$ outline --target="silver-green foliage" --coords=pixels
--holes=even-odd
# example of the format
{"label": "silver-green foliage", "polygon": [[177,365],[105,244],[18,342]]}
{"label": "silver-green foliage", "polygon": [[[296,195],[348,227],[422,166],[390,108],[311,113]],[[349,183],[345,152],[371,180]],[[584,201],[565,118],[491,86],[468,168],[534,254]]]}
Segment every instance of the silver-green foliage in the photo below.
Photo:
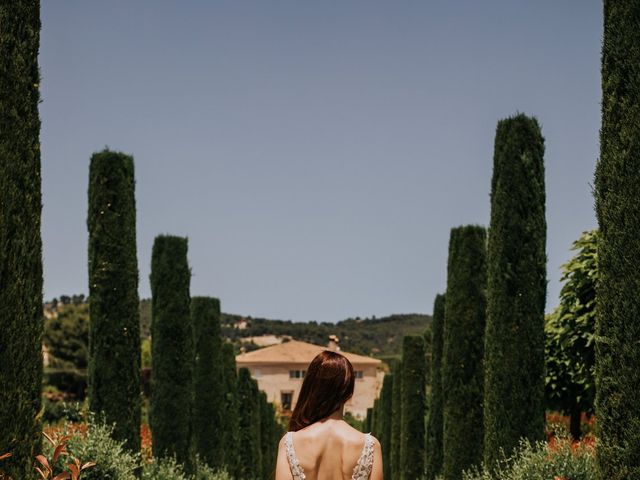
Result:
{"label": "silver-green foliage", "polygon": [[512,456],[508,458],[503,457],[494,469],[482,468],[476,468],[463,473],[462,480],[549,480],[558,478],[576,480],[595,480],[595,452],[592,447],[580,444],[576,447],[572,447],[570,439],[566,438],[557,441],[551,451],[547,442],[539,442],[533,443],[523,440],[515,450]]}

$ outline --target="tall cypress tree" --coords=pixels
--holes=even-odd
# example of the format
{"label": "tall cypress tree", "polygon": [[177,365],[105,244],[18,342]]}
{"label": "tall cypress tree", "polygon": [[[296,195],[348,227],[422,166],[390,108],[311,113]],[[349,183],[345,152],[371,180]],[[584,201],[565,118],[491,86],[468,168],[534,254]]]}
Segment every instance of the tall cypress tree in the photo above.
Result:
{"label": "tall cypress tree", "polygon": [[373,407],[368,407],[366,411],[366,415],[364,423],[364,432],[368,432],[371,433],[371,426],[373,414]]}
{"label": "tall cypress tree", "polygon": [[383,384],[380,396],[380,425],[379,440],[382,447],[384,475],[385,478],[391,478],[391,464],[390,460],[391,448],[392,411],[393,389],[393,374],[386,374],[383,380]]}
{"label": "tall cypress tree", "polygon": [[190,471],[193,465],[193,437],[192,430],[194,342],[190,311],[190,271],[187,260],[187,239],[174,236],[161,235],[156,237],[153,247],[151,268],[152,314],[151,334],[152,338],[152,361],[150,426],[153,438],[153,454],[157,457],[172,455]]}
{"label": "tall cypress tree", "polygon": [[401,423],[402,405],[402,364],[401,360],[397,360],[393,366],[392,406],[391,439],[391,452],[390,456],[391,472],[391,478],[395,479],[399,479],[401,474],[401,447],[402,427]]}
{"label": "tall cypress tree", "polygon": [[403,340],[402,363],[402,398],[400,464],[401,471],[399,477],[403,480],[414,480],[422,477],[424,473],[425,450],[424,446],[425,434],[424,430],[425,426],[426,395],[425,388],[425,349],[423,337],[419,335],[406,335]]}
{"label": "tall cypress tree", "polygon": [[217,468],[224,466],[224,458],[222,441],[221,416],[225,414],[224,405],[221,364],[220,309],[220,303],[218,299],[209,297],[194,297],[191,301],[191,316],[194,328],[195,346],[194,389],[194,421],[193,428],[195,448],[196,452],[204,462],[212,467]]}
{"label": "tall cypress tree", "polygon": [[132,156],[106,150],[93,154],[90,162],[87,224],[89,233],[88,252],[90,320],[88,378],[90,410],[99,414],[109,424],[115,424],[113,435],[117,440],[126,440],[126,446],[133,451],[140,451],[141,394],[140,377],[141,360],[138,285],[138,270],[136,246],[136,219],[134,162]]}
{"label": "tall cypress tree", "polygon": [[266,393],[260,391],[261,433],[261,441],[260,441],[262,460],[262,470],[264,478],[271,478],[275,468],[277,452],[275,448],[278,442],[276,430],[275,410],[273,404],[267,401]]}
{"label": "tall cypress tree", "polygon": [[238,370],[238,391],[239,409],[242,413],[239,418],[239,439],[240,473],[239,477],[244,480],[252,480],[256,478],[261,478],[261,459],[259,454],[260,450],[260,416],[257,389],[254,385],[255,381],[251,377],[249,370],[243,367]]}
{"label": "tall cypress tree", "polygon": [[223,343],[221,351],[223,399],[224,401],[223,414],[220,419],[221,443],[223,447],[223,453],[224,465],[232,477],[240,477],[239,464],[239,408],[237,387],[238,383],[235,358],[233,347],[232,343]]}
{"label": "tall cypress tree", "polygon": [[431,385],[426,440],[426,474],[427,480],[433,480],[442,473],[443,453],[443,408],[444,400],[442,390],[442,374],[441,370],[443,351],[443,336],[445,317],[445,295],[438,294],[435,298],[432,321],[432,340]]}
{"label": "tall cypress tree", "polygon": [[500,458],[500,448],[509,455],[522,438],[534,441],[544,439],[544,312],[546,292],[546,234],[544,166],[543,162],[544,142],[537,119],[520,114],[497,122],[491,197],[491,220],[488,242],[487,314],[485,339],[484,460],[491,466]]}
{"label": "tall cypress tree", "polygon": [[13,455],[3,461],[2,468],[15,479],[31,477],[33,458],[40,445],[40,425],[38,413],[41,405],[42,361],[42,248],[40,232],[41,216],[41,178],[39,137],[40,121],[38,112],[39,84],[38,56],[40,35],[40,2],[36,0],[13,0],[0,3],[0,118],[0,403],[0,449]]}
{"label": "tall cypress tree", "polygon": [[598,248],[599,281],[597,286],[596,399],[596,414],[598,421],[598,443],[597,469],[600,480],[640,479],[640,403],[636,400],[640,380],[640,299],[638,292],[640,273],[637,260],[640,256],[640,31],[640,0],[604,0],[604,38],[602,50],[602,123],[600,135],[600,159],[597,165],[595,179],[596,210],[600,229]]}
{"label": "tall cypress tree", "polygon": [[463,471],[482,462],[483,428],[483,387],[484,379],[483,360],[486,301],[486,230],[479,226],[466,226],[451,229],[449,247],[442,369],[442,395],[444,399],[443,420],[443,444],[444,448],[443,467],[444,478],[453,480],[460,479]]}

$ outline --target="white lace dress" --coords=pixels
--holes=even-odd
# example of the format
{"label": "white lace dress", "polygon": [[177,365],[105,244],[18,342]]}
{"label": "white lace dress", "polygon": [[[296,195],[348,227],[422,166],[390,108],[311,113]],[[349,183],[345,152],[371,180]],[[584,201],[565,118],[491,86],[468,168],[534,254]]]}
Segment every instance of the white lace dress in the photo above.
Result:
{"label": "white lace dress", "polygon": [[[374,441],[373,437],[370,433],[366,433],[363,449],[352,474],[352,480],[369,480],[372,469],[373,461],[373,449]],[[293,444],[293,432],[289,431],[285,437],[285,446],[286,454],[292,475],[294,480],[305,480],[306,478],[304,471],[297,458]]]}

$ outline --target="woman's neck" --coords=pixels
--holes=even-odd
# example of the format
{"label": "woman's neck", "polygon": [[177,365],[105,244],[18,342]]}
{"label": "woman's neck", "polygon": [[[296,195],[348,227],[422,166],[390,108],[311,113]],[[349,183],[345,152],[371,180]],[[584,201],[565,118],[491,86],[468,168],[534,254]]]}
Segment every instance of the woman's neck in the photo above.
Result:
{"label": "woman's neck", "polygon": [[343,407],[341,407],[334,412],[328,417],[329,419],[338,420],[342,420],[343,418]]}

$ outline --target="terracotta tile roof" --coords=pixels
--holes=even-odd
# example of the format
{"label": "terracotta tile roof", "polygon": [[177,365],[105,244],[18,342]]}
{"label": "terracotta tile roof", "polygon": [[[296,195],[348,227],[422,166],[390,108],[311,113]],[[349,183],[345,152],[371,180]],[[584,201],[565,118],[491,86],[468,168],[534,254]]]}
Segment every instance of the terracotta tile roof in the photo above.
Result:
{"label": "terracotta tile roof", "polygon": [[[296,340],[292,340],[280,344],[266,347],[236,356],[236,363],[240,366],[247,364],[295,363],[307,364],[311,362],[315,356],[328,348]],[[342,351],[337,352],[342,354],[354,365],[378,365],[382,362],[377,359],[365,356]]]}

